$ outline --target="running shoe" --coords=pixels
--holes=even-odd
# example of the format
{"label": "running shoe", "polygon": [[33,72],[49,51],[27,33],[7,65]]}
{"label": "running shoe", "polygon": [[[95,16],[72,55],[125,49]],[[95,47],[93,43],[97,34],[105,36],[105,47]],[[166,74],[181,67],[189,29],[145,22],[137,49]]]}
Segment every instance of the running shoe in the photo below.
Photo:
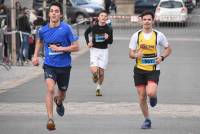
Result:
{"label": "running shoe", "polygon": [[96,92],[96,96],[102,96],[102,94],[99,88],[98,90],[97,88]]}
{"label": "running shoe", "polygon": [[157,103],[157,97],[150,97],[150,103],[151,107],[155,107]]}
{"label": "running shoe", "polygon": [[63,103],[61,101],[61,104],[56,103],[58,102],[58,96],[55,96],[54,99],[55,104],[57,105],[56,109],[57,113],[59,116],[63,116],[65,111],[65,109]]}
{"label": "running shoe", "polygon": [[96,72],[92,74],[94,76],[92,78],[94,83],[97,83],[98,79],[98,74]]}
{"label": "running shoe", "polygon": [[142,129],[150,129],[151,127],[151,120],[149,119],[145,119],[145,120],[142,125],[141,128]]}
{"label": "running shoe", "polygon": [[54,130],[56,129],[55,124],[53,120],[54,119],[48,119],[47,124],[47,128],[49,131]]}

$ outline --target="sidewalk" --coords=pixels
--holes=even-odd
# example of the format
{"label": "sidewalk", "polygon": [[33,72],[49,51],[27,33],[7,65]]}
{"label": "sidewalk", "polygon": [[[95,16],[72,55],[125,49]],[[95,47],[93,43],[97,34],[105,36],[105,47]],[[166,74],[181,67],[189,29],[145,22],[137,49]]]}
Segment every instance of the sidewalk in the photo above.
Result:
{"label": "sidewalk", "polygon": [[[6,69],[2,68],[0,70],[0,93],[8,91],[6,90],[12,88],[13,88],[29,81],[43,74],[42,65],[44,60],[40,59],[40,65],[38,66],[33,66],[32,63],[26,64],[23,66],[12,66],[10,70],[8,72]],[[80,36],[79,43],[80,41],[80,48],[79,52],[72,53],[72,58],[73,60],[79,56],[84,53],[88,50],[85,44],[84,38]]]}

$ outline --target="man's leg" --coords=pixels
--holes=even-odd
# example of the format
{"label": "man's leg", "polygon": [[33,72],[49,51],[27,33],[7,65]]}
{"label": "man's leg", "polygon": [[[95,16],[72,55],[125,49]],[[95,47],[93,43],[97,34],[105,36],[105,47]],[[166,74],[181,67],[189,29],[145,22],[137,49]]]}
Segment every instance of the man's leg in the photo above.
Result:
{"label": "man's leg", "polygon": [[146,89],[145,85],[139,85],[141,86],[136,86],[137,92],[138,94],[140,107],[144,117],[147,118],[149,118],[149,114],[148,109],[147,100]]}
{"label": "man's leg", "polygon": [[149,117],[149,114],[147,102],[146,87],[145,85],[139,85],[141,86],[136,86],[139,97],[139,101],[141,110],[145,119],[145,120],[142,125],[141,128],[142,129],[147,129],[151,128],[151,121]]}
{"label": "man's leg", "polygon": [[102,85],[104,78],[104,69],[103,68],[99,68],[98,76],[99,76],[98,84]]}
{"label": "man's leg", "polygon": [[157,87],[158,87],[157,83],[156,83],[152,81],[148,81],[148,83],[146,87],[147,96],[152,97],[156,97],[157,93]]}
{"label": "man's leg", "polygon": [[56,104],[57,105],[56,110],[59,116],[63,116],[65,112],[65,108],[64,107],[63,102],[65,98],[69,83],[70,77],[71,67],[67,67],[63,69],[57,69],[56,71],[57,79],[58,91],[57,96],[54,97],[54,101]]}
{"label": "man's leg", "polygon": [[97,82],[99,78],[99,71],[97,66],[91,66],[90,69],[92,74],[92,78],[94,83],[98,83]]}
{"label": "man's leg", "polygon": [[61,104],[64,100],[66,95],[66,91],[64,91],[58,90],[58,98],[59,98],[57,102],[57,104]]}
{"label": "man's leg", "polygon": [[28,37],[30,36],[26,35],[24,39],[25,43],[25,62],[28,63],[29,49]]}
{"label": "man's leg", "polygon": [[59,116],[63,116],[65,112],[65,109],[63,103],[64,100],[66,95],[66,91],[59,90],[57,96],[54,97],[54,101],[57,106],[56,109],[57,113]]}
{"label": "man's leg", "polygon": [[156,82],[152,81],[148,81],[148,83],[146,87],[147,96],[149,96],[150,100],[150,104],[152,107],[156,106],[157,102],[157,90],[158,86]]}
{"label": "man's leg", "polygon": [[50,79],[46,79],[47,90],[46,97],[46,105],[48,117],[47,128],[49,130],[54,130],[56,129],[55,126],[53,119],[53,104],[54,88],[55,84],[54,80]]}
{"label": "man's leg", "polygon": [[47,110],[48,118],[53,118],[53,104],[54,90],[55,83],[54,80],[50,79],[46,79],[47,90],[46,97],[46,104]]}
{"label": "man's leg", "polygon": [[98,76],[99,78],[97,84],[96,92],[96,96],[102,96],[101,90],[101,86],[103,82],[104,78],[104,69],[100,68],[99,67]]}

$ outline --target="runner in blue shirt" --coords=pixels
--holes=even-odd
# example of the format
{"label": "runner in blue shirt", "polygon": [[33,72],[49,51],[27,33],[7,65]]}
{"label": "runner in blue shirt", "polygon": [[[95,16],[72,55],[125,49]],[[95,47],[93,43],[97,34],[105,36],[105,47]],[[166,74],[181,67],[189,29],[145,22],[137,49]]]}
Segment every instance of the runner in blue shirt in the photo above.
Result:
{"label": "runner in blue shirt", "polygon": [[[62,8],[61,4],[57,2],[53,2],[50,6],[49,11],[49,19],[50,19],[49,23],[44,26],[41,27],[38,31],[38,38],[36,42],[36,46],[32,62],[34,66],[39,64],[38,53],[39,55],[40,46],[42,45],[44,46],[45,54],[45,58],[43,67],[44,71],[45,80],[47,88],[46,99],[46,104],[48,117],[47,128],[49,130],[55,130],[55,126],[53,118],[53,99],[57,106],[56,110],[58,114],[58,115],[63,116],[65,111],[63,103],[68,87],[69,80],[70,76],[71,64],[71,52],[74,52],[79,50],[79,45],[78,38],[79,37],[74,34],[72,29],[71,26],[61,21],[62,13]],[[57,83],[58,89],[57,95],[54,96],[54,88]]]}

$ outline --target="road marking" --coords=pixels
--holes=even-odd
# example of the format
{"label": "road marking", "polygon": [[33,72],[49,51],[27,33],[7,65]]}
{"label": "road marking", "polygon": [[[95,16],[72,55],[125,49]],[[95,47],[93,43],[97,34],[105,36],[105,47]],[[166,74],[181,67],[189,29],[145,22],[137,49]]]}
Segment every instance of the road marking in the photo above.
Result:
{"label": "road marking", "polygon": [[[200,39],[198,38],[186,38],[188,37],[184,38],[183,37],[181,38],[166,38],[170,41],[179,41],[186,42],[184,41],[193,42],[200,42]],[[130,37],[114,37],[114,40],[130,40]]]}
{"label": "road marking", "polygon": [[[66,114],[71,115],[141,115],[141,112],[137,103],[124,102],[114,103],[94,102],[76,103],[78,102],[70,102],[65,104],[66,109]],[[175,118],[180,117],[200,117],[200,105],[189,105],[169,104],[158,104],[158,106],[154,108],[150,108],[151,115],[155,115],[163,117],[171,117]],[[46,108],[44,103],[0,103],[0,115],[46,115]]]}

